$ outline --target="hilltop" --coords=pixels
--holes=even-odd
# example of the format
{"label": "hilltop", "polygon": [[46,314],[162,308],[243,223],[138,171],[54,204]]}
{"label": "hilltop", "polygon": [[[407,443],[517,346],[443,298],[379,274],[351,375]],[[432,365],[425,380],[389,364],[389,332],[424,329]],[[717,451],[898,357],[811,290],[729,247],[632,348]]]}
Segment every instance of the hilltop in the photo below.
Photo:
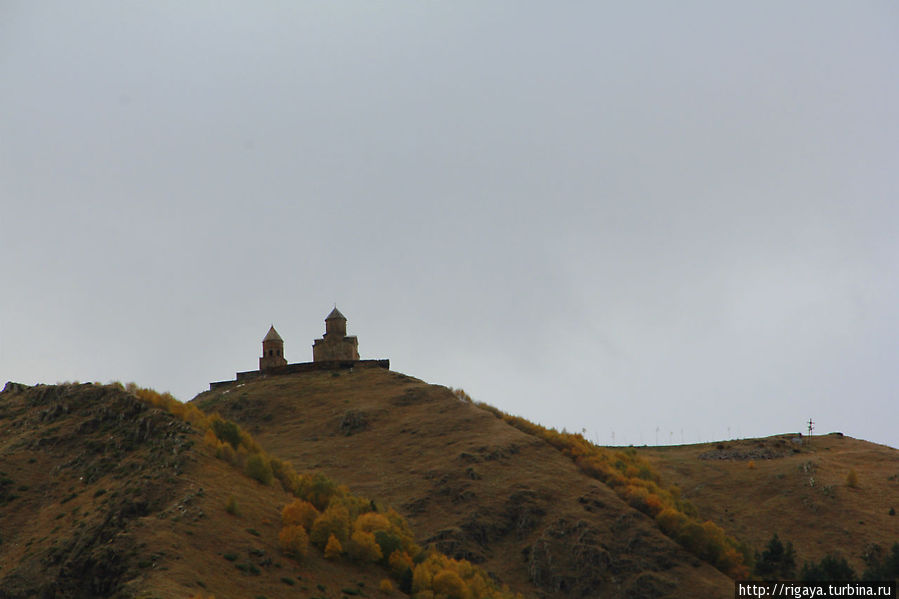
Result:
{"label": "hilltop", "polygon": [[[676,481],[683,493],[704,515],[756,548],[761,548],[776,532],[781,540],[793,542],[799,563],[819,560],[829,553],[840,553],[860,574],[864,568],[863,558],[875,544],[886,550],[899,540],[899,516],[893,515],[899,508],[899,450],[834,433],[810,438],[794,434],[705,444],[638,448],[638,453],[650,461],[666,480]],[[851,470],[856,473],[859,482],[853,487],[848,481]]]}
{"label": "hilltop", "polygon": [[354,491],[393,506],[409,520],[421,543],[480,565],[514,589],[538,597],[729,597],[733,592],[731,580],[666,537],[651,518],[627,505],[609,487],[582,473],[568,458],[541,440],[513,428],[472,403],[460,400],[448,388],[429,384],[393,371],[361,368],[266,377],[222,387],[200,394],[193,402],[208,411],[215,411],[240,423],[272,453],[292,463],[298,471],[316,470],[348,485]]}

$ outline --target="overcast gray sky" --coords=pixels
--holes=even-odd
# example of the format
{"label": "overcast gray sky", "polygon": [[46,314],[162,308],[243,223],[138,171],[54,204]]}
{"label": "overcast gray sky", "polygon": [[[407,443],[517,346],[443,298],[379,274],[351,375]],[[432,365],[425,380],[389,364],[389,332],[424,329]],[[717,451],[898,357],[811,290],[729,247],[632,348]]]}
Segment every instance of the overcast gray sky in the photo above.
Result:
{"label": "overcast gray sky", "polygon": [[274,322],[291,362],[311,361],[311,345],[336,301],[365,358],[390,358],[394,369],[434,383],[464,388],[474,397],[549,426],[580,431],[600,443],[677,443],[798,431],[811,416],[818,432],[836,431],[899,447],[899,4],[893,1],[717,2],[438,2],[0,1],[0,379],[32,382],[133,380],[188,400],[213,382],[256,367],[263,335]]}

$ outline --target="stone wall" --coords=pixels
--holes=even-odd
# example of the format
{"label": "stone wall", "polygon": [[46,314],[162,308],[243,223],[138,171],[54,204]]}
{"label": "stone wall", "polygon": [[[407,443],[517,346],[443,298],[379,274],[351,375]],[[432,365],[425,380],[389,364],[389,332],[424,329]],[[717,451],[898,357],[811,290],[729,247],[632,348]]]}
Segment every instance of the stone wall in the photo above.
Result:
{"label": "stone wall", "polygon": [[296,363],[268,369],[264,371],[257,370],[236,373],[236,380],[210,382],[210,391],[236,383],[248,381],[269,376],[275,376],[321,370],[335,370],[355,368],[379,368],[390,369],[390,359],[382,359],[378,360],[334,360],[315,362]]}
{"label": "stone wall", "polygon": [[327,333],[323,338],[315,340],[313,347],[313,362],[355,360],[359,360],[358,347],[358,341],[356,336],[334,337],[331,333]]}

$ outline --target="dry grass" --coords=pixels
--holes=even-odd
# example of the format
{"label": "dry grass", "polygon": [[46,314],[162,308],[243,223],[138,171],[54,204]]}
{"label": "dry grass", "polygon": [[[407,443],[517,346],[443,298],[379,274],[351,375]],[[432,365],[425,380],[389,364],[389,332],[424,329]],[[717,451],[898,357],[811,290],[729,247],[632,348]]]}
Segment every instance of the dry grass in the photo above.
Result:
{"label": "dry grass", "polygon": [[[149,409],[121,420],[115,410],[106,410],[108,419],[95,424],[110,398],[83,397],[91,388],[73,389],[66,399],[30,406],[26,392],[0,395],[0,468],[13,483],[14,497],[0,505],[0,589],[15,593],[15,588],[51,583],[72,556],[85,552],[103,559],[121,560],[123,591],[138,597],[190,597],[200,593],[222,597],[269,597],[300,596],[339,596],[339,590],[361,584],[376,590],[384,570],[342,562],[329,562],[317,554],[297,564],[279,552],[280,509],[291,499],[277,484],[263,485],[214,457],[200,435],[165,413]],[[93,576],[76,570],[65,577],[82,588]],[[239,514],[228,514],[226,506],[230,497],[237,497]],[[144,504],[148,508],[141,514],[126,514],[133,506]],[[175,457],[169,447],[177,438],[183,450]],[[150,431],[145,440],[136,440],[144,430]],[[112,389],[112,397],[120,397],[121,389]],[[45,417],[57,406],[56,417]],[[84,575],[84,583],[71,577]]]}
{"label": "dry grass", "polygon": [[[641,575],[650,572],[666,589],[660,596],[730,596],[733,584],[723,575],[693,557],[662,534],[652,520],[627,506],[606,486],[582,474],[572,462],[544,442],[511,427],[480,408],[455,397],[449,389],[426,384],[410,377],[378,368],[336,372],[313,372],[268,378],[205,393],[195,398],[200,406],[236,420],[272,454],[292,463],[298,471],[319,470],[334,480],[348,484],[352,491],[399,510],[409,521],[420,542],[475,561],[527,596],[535,592],[528,569],[528,551],[562,521],[573,525],[582,521],[595,534],[596,546],[610,555],[617,573],[606,571],[599,593],[619,593]],[[570,538],[568,547],[553,551],[571,551],[578,538]],[[566,595],[543,589],[548,598]],[[577,568],[572,564],[569,574],[578,577]],[[556,554],[557,564],[569,558]]]}
{"label": "dry grass", "polygon": [[[666,480],[680,485],[685,496],[705,514],[737,537],[759,548],[776,532],[782,540],[794,542],[798,562],[818,560],[828,552],[839,551],[859,573],[863,568],[861,557],[868,543],[877,543],[886,548],[899,540],[899,518],[889,515],[890,508],[899,504],[899,450],[836,434],[815,437],[810,445],[798,445],[792,441],[793,435],[783,435],[766,438],[697,445],[639,448],[639,453],[653,463]],[[847,477],[852,470],[857,473],[857,489],[847,485]],[[752,459],[754,467],[747,467],[750,455],[765,455],[770,457]],[[716,456],[731,456],[727,459],[713,459]],[[699,459],[704,454],[712,459]]]}

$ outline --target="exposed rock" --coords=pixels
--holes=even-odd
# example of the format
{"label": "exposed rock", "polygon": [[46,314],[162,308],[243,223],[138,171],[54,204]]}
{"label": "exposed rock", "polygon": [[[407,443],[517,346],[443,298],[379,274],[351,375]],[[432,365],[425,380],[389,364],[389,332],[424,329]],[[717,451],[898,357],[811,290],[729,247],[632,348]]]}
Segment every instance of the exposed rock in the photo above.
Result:
{"label": "exposed rock", "polygon": [[636,577],[623,594],[624,599],[655,599],[665,596],[676,588],[675,583],[656,574],[650,573],[643,573]]}
{"label": "exposed rock", "polygon": [[368,420],[367,415],[363,412],[355,410],[349,410],[344,415],[339,427],[342,434],[349,436],[362,431],[366,429],[368,425]]}
{"label": "exposed rock", "polygon": [[598,541],[596,532],[584,520],[573,523],[560,519],[545,529],[540,537],[526,553],[529,577],[534,584],[547,591],[556,592],[563,592],[573,597],[597,597],[600,585],[607,580],[612,559],[605,547]]}

